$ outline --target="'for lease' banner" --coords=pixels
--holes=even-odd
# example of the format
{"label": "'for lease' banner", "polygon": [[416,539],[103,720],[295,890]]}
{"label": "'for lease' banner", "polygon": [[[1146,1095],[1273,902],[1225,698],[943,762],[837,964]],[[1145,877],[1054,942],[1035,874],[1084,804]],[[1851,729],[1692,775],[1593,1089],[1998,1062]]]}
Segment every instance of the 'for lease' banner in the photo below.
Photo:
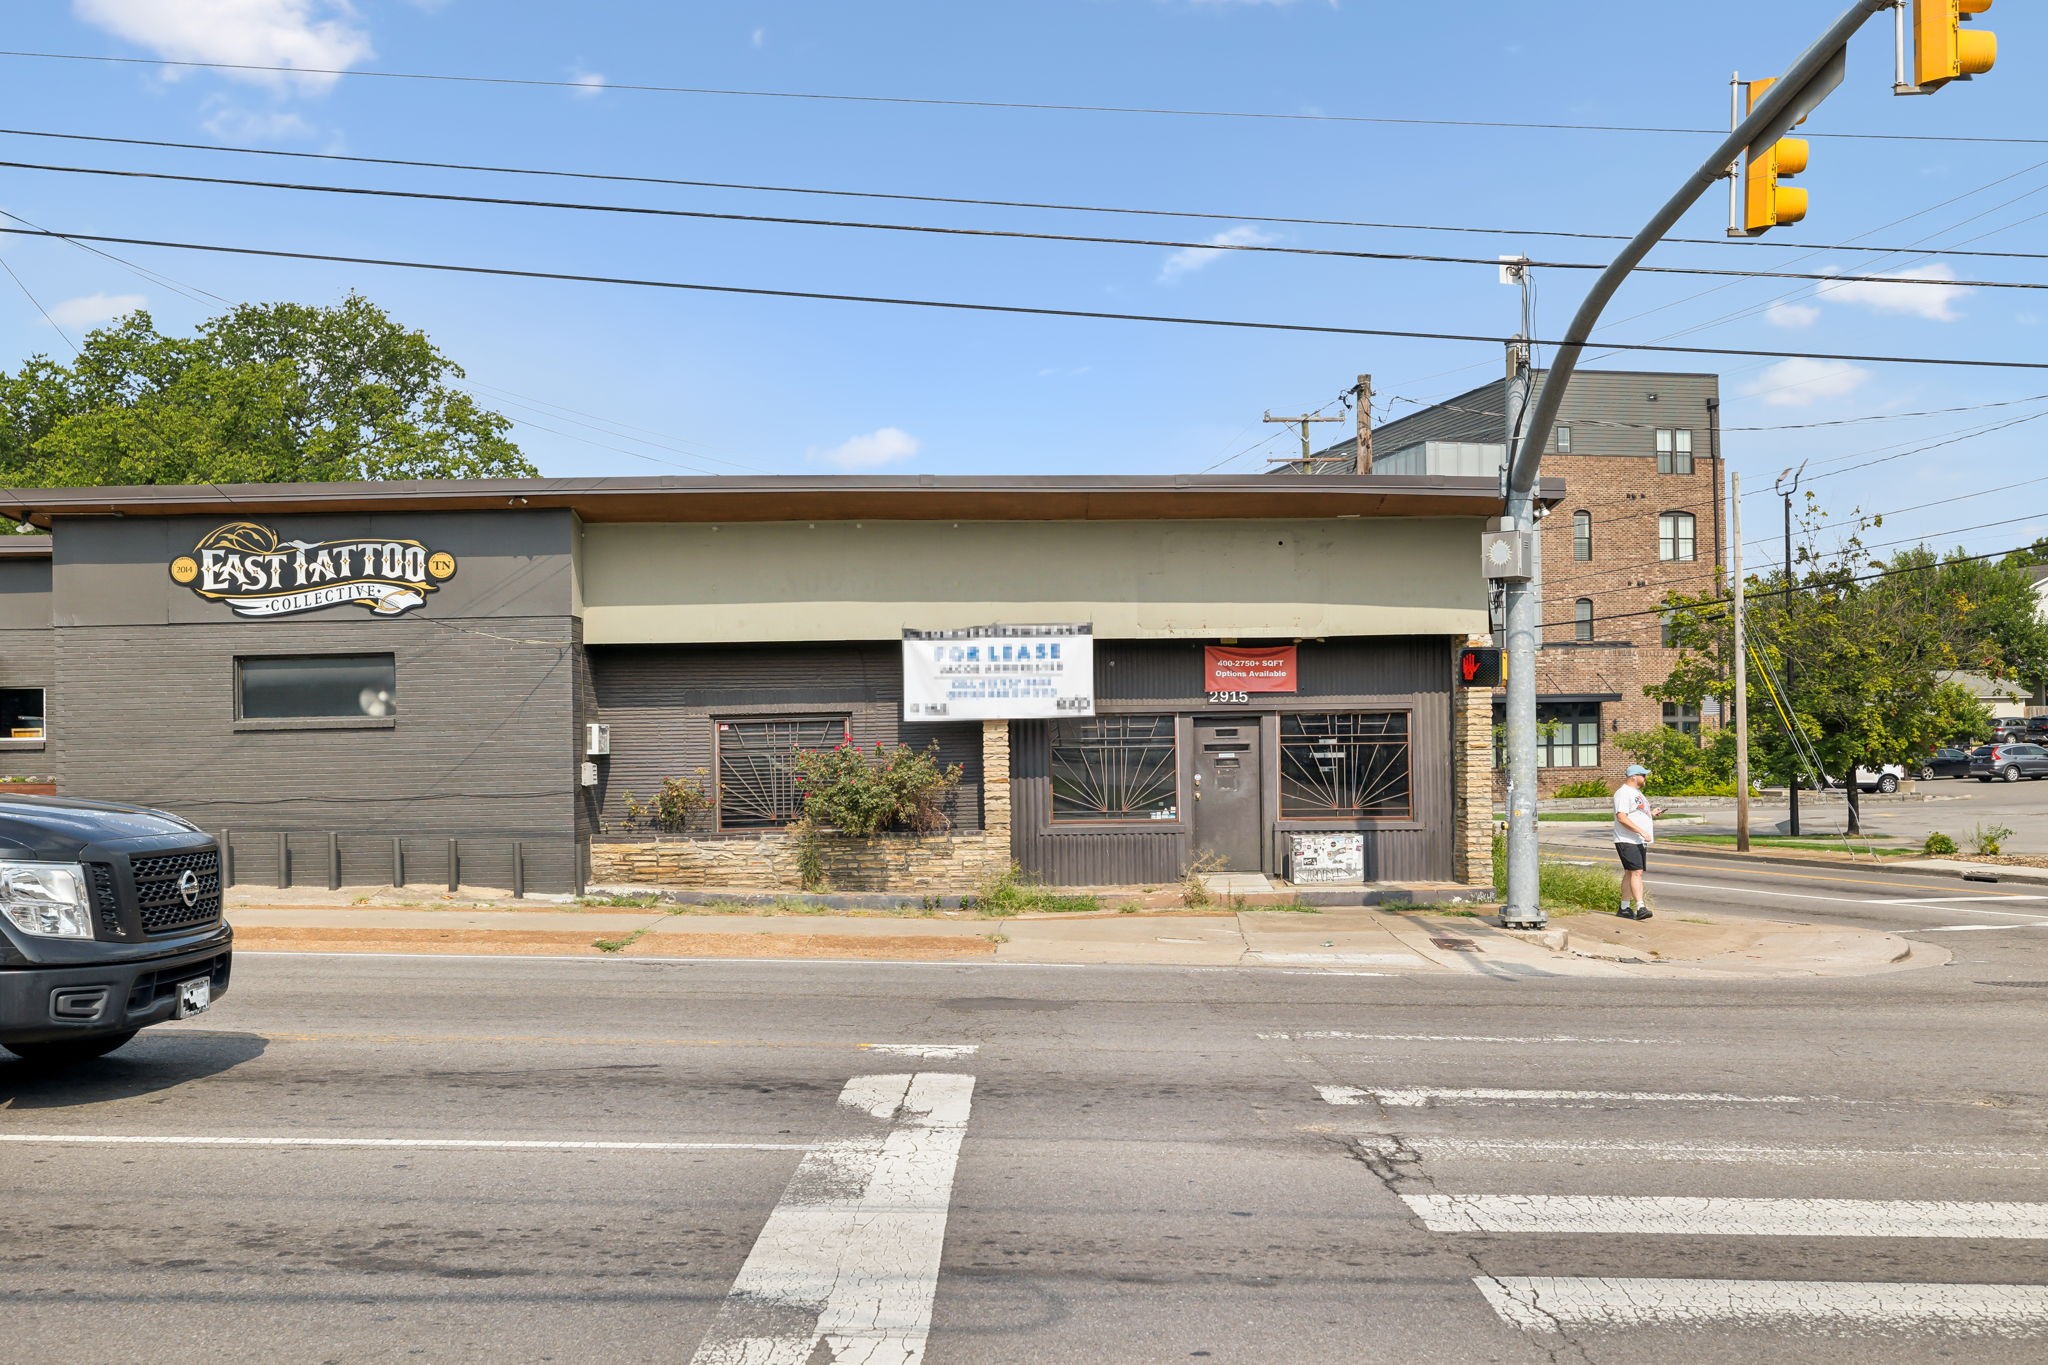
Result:
{"label": "'for lease' banner", "polygon": [[932,631],[906,629],[903,633],[904,719],[911,722],[1051,718],[1094,715],[1092,624],[996,625]]}

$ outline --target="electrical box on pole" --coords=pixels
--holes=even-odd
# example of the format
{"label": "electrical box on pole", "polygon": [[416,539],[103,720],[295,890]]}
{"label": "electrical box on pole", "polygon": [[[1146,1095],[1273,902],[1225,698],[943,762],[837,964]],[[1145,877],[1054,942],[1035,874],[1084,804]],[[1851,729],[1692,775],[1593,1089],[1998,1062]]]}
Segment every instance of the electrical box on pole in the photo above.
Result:
{"label": "electrical box on pole", "polygon": [[1484,575],[1490,581],[1528,581],[1534,577],[1534,532],[1522,530],[1502,530],[1482,533],[1481,556]]}

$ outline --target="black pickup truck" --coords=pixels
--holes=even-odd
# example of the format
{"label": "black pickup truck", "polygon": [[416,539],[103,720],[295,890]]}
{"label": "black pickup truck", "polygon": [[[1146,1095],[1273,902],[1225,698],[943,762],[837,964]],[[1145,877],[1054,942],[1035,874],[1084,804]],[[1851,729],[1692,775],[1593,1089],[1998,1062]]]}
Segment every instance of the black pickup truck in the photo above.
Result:
{"label": "black pickup truck", "polygon": [[0,1047],[32,1061],[62,1063],[92,1059],[122,1046],[145,1026],[201,1013],[226,992],[230,976],[232,932],[222,916],[222,860],[215,840],[174,814],[133,806],[61,798],[0,796]]}

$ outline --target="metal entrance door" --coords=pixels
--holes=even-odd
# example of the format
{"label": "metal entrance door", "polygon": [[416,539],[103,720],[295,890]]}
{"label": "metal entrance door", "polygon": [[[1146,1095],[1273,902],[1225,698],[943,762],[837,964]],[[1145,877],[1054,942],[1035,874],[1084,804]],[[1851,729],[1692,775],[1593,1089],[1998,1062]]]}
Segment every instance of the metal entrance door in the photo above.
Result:
{"label": "metal entrance door", "polygon": [[1257,719],[1231,720],[1203,717],[1194,722],[1196,756],[1195,763],[1193,833],[1196,854],[1215,854],[1222,860],[1220,870],[1255,872],[1262,870],[1264,825],[1262,815],[1260,726]]}

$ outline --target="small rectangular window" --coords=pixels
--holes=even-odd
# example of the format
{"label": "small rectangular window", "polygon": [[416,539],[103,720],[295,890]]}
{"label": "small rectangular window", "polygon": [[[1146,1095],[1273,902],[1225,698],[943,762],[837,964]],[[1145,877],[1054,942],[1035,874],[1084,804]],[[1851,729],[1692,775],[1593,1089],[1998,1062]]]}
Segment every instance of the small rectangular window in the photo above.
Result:
{"label": "small rectangular window", "polygon": [[1658,429],[1655,433],[1659,474],[1691,475],[1694,471],[1692,441],[1693,431],[1682,429],[1676,430]]}
{"label": "small rectangular window", "polygon": [[1584,510],[1580,510],[1573,513],[1573,556],[1576,561],[1589,561],[1593,558],[1592,525],[1591,512]]}
{"label": "small rectangular window", "polygon": [[1696,520],[1692,513],[1668,512],[1659,516],[1659,557],[1665,561],[1693,561],[1696,557]]}
{"label": "small rectangular window", "polygon": [[794,756],[799,750],[832,749],[850,741],[850,733],[846,717],[812,717],[717,722],[718,817],[721,830],[766,830],[786,826],[802,815],[803,801],[796,779]]}
{"label": "small rectangular window", "polygon": [[1379,713],[1283,714],[1280,718],[1280,813],[1283,818],[1338,819],[1371,818],[1409,818],[1412,813],[1408,715],[1404,712]]}
{"label": "small rectangular window", "polygon": [[0,740],[39,741],[46,739],[45,694],[43,689],[0,689]]}
{"label": "small rectangular window", "polygon": [[1578,642],[1590,642],[1594,640],[1594,604],[1590,598],[1580,598],[1575,602],[1574,623],[1574,639]]}
{"label": "small rectangular window", "polygon": [[1700,733],[1701,723],[1701,714],[1698,708],[1679,704],[1665,703],[1662,708],[1663,724],[1686,735],[1696,736]]}
{"label": "small rectangular window", "polygon": [[239,719],[304,718],[391,717],[396,715],[394,655],[388,654],[251,657],[237,659]]}
{"label": "small rectangular window", "polygon": [[1133,715],[1051,722],[1050,763],[1053,823],[1178,819],[1179,770],[1175,718],[1170,715]]}
{"label": "small rectangular window", "polygon": [[1572,449],[1572,427],[1568,424],[1558,424],[1554,427],[1555,439],[1555,450],[1559,453],[1570,453]]}

